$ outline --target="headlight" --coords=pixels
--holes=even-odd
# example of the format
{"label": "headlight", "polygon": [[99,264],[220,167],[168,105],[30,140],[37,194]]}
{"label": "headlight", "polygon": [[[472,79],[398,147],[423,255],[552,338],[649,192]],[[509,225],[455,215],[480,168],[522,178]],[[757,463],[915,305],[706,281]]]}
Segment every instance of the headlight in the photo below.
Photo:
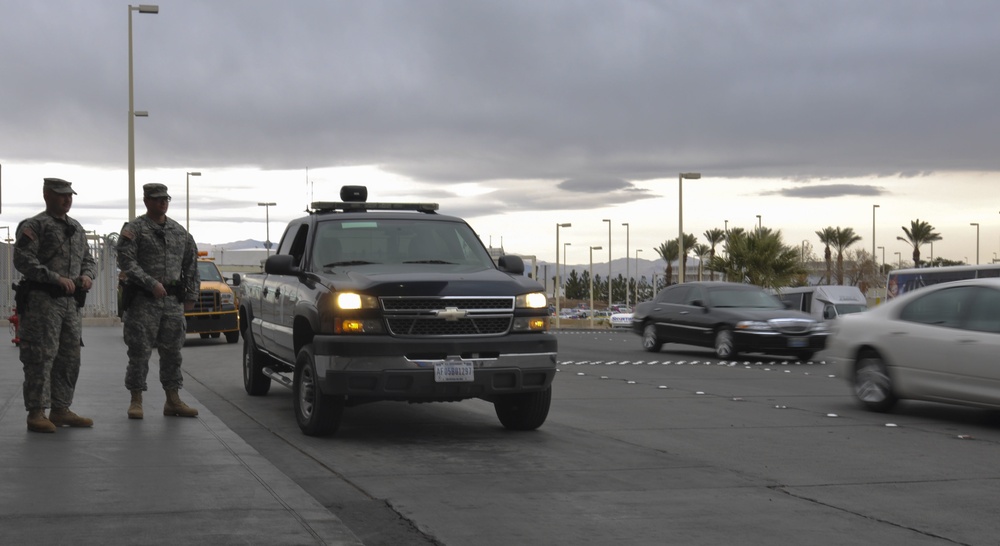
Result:
{"label": "headlight", "polygon": [[736,324],[736,330],[762,331],[773,331],[772,327],[766,322],[760,321],[741,321]]}
{"label": "headlight", "polygon": [[345,310],[368,309],[374,309],[378,308],[378,300],[373,296],[345,292],[337,294],[336,301],[336,305],[338,309]]}
{"label": "headlight", "polygon": [[234,304],[234,295],[231,293],[220,293],[220,304]]}
{"label": "headlight", "polygon": [[531,293],[518,296],[515,300],[515,308],[529,308],[534,309],[547,308],[547,299],[544,293],[537,292],[535,293]]}

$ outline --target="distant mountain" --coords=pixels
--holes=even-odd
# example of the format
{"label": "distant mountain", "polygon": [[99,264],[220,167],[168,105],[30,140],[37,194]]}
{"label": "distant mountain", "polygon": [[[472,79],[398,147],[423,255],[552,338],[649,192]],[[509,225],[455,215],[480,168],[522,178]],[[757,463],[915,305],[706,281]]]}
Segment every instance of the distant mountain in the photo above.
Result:
{"label": "distant mountain", "polygon": [[262,241],[251,239],[244,239],[246,240],[237,241],[221,244],[198,243],[197,245],[200,249],[219,248],[223,250],[233,250],[256,249],[264,249],[264,241]]}

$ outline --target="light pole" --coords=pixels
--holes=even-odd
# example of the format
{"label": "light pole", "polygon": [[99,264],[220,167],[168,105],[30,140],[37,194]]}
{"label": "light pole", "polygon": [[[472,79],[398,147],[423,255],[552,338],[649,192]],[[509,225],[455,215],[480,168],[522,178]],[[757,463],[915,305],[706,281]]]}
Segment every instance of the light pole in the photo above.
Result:
{"label": "light pole", "polygon": [[729,220],[725,218],[724,223],[724,231],[728,236],[728,224]]}
{"label": "light pole", "polygon": [[9,307],[14,307],[11,303],[12,271],[12,249],[9,245],[12,241],[9,226],[0,226],[0,228],[6,230],[7,235],[3,242],[9,246],[5,250],[6,261],[5,259],[5,281],[6,299],[5,301]]}
{"label": "light pole", "polygon": [[630,249],[630,232],[629,223],[622,223],[622,225],[626,227],[626,261],[625,292],[625,306],[628,307],[629,301],[630,275],[629,261]]}
{"label": "light pole", "polygon": [[191,176],[201,176],[201,172],[186,172],[186,218],[185,227],[186,231],[190,231],[189,226],[189,207],[190,201],[189,197],[190,193],[189,182]]}
{"label": "light pole", "polygon": [[[881,249],[882,253],[882,263],[884,266],[885,262],[885,247],[883,246],[879,246],[876,248]],[[881,274],[881,269],[879,269],[879,273]]]}
{"label": "light pole", "polygon": [[571,227],[572,223],[556,223],[556,274],[554,292],[554,297],[556,301],[556,313],[555,326],[558,330],[560,326],[560,291],[561,287],[559,269],[559,255],[560,245],[559,240],[560,232],[560,228],[565,227]]}
{"label": "light pole", "polygon": [[800,250],[800,262],[804,264],[805,262],[805,250],[807,243],[808,245],[808,240],[802,240],[801,244],[800,245],[801,249]]}
{"label": "light pole", "polygon": [[608,279],[608,306],[607,308],[610,313],[612,302],[612,273],[611,240],[611,231],[612,225],[610,219],[605,219],[601,221],[608,223],[608,228],[609,232],[608,241],[609,258],[608,263],[609,272]]}
{"label": "light pole", "polygon": [[593,289],[593,250],[602,250],[602,246],[589,246],[590,251],[589,280],[590,305],[589,310],[590,328],[593,329],[594,325],[594,312]]}
{"label": "light pole", "polygon": [[144,117],[148,115],[146,111],[138,112],[134,110],[133,75],[132,21],[132,12],[156,14],[159,9],[157,5],[142,5],[136,6],[128,5],[128,94],[129,100],[128,123],[128,149],[129,203],[129,221],[134,220],[136,215],[135,176],[134,118],[137,116]]}
{"label": "light pole", "polygon": [[980,232],[980,225],[977,221],[969,224],[976,227],[976,264],[979,265],[980,263],[980,257],[979,253],[980,249],[980,238],[979,240]]}
{"label": "light pole", "polygon": [[685,275],[685,259],[683,220],[683,179],[691,179],[693,180],[701,178],[701,173],[690,172],[688,173],[679,173],[678,223],[679,227],[678,253],[679,263],[679,269],[678,284],[684,283]]}
{"label": "light pole", "polygon": [[267,251],[265,255],[269,256],[269,251],[272,246],[269,237],[269,206],[276,206],[276,203],[272,202],[259,202],[257,206],[261,206],[265,207],[266,217],[266,236],[265,247]]}
{"label": "light pole", "polygon": [[643,250],[638,248],[635,252],[636,274],[637,280],[636,287],[636,291],[634,301],[637,305],[639,296],[638,293],[638,282],[639,278],[638,269],[639,266],[638,261],[639,257],[638,254]]}
{"label": "light pole", "polygon": [[901,268],[901,252],[896,251],[895,254],[897,258],[897,268]]}
{"label": "light pole", "polygon": [[873,250],[872,257],[873,261],[875,260],[876,240],[875,208],[876,209],[881,207],[877,204],[873,204],[872,212],[873,216],[872,229],[872,240]]}
{"label": "light pole", "polygon": [[758,221],[758,232],[761,228],[762,230],[762,217],[759,213],[756,217]]}

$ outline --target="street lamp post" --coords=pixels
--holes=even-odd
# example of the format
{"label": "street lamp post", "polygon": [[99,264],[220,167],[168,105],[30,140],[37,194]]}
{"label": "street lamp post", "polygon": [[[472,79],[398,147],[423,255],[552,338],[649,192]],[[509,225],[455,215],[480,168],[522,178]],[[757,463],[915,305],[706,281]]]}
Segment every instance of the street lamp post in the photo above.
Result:
{"label": "street lamp post", "polygon": [[602,250],[602,246],[589,246],[590,251],[589,280],[589,285],[590,305],[589,310],[590,328],[594,329],[594,311],[593,288],[593,250]]}
{"label": "street lamp post", "polygon": [[678,247],[679,269],[678,284],[684,283],[685,275],[685,262],[684,258],[685,254],[684,243],[683,216],[683,179],[691,179],[693,180],[701,178],[701,173],[690,172],[688,173],[679,173],[678,216],[679,234]]}
{"label": "street lamp post", "polygon": [[266,217],[266,236],[265,247],[267,251],[265,255],[269,256],[269,251],[272,246],[269,237],[269,206],[276,206],[276,203],[272,202],[259,202],[257,206],[261,206],[265,207]]}
{"label": "street lamp post", "polygon": [[559,264],[559,255],[560,245],[559,240],[560,232],[560,228],[565,227],[571,227],[572,223],[556,223],[556,274],[554,292],[554,297],[556,301],[556,311],[555,326],[558,330],[560,326],[560,302],[561,298],[560,292],[561,286]]}
{"label": "street lamp post", "polygon": [[902,264],[901,263],[901,252],[896,251],[895,254],[897,258],[897,268],[901,268]]}
{"label": "street lamp post", "polygon": [[638,287],[639,275],[638,268],[639,266],[638,261],[639,257],[638,254],[643,250],[638,248],[635,252],[636,276],[637,280],[636,285],[636,291],[634,301],[637,305],[639,296],[638,293]]}
{"label": "street lamp post", "polygon": [[979,240],[980,232],[980,225],[977,221],[969,224],[976,227],[976,264],[979,265],[980,263],[980,257],[979,253],[980,249],[980,238]]}
{"label": "street lamp post", "polygon": [[808,240],[802,240],[801,244],[800,245],[800,262],[804,264],[805,262],[805,250],[807,243],[808,245]]}
{"label": "street lamp post", "polygon": [[607,308],[610,313],[612,302],[612,273],[611,240],[611,231],[612,225],[610,219],[604,219],[603,222],[607,222],[609,230],[608,243],[609,257],[608,264],[609,270],[608,281],[608,306]]}
{"label": "street lamp post", "polygon": [[758,221],[758,232],[761,228],[762,230],[762,217],[759,213],[756,217]]}
{"label": "street lamp post", "polygon": [[567,264],[566,258],[566,254],[567,248],[565,247],[571,246],[572,242],[564,242],[563,245],[563,256],[562,267],[563,279],[567,278],[566,277],[565,272],[565,268]]}
{"label": "street lamp post", "polygon": [[875,258],[876,242],[876,238],[875,209],[880,208],[880,205],[876,204],[873,204],[872,212],[873,216],[872,229],[872,244],[873,248],[872,259],[874,262]]}
{"label": "street lamp post", "polygon": [[[5,281],[6,299],[5,301],[9,307],[14,307],[11,303],[12,271],[12,247],[8,247],[5,251],[6,260],[5,261]],[[6,230],[7,234],[3,242],[9,246],[12,241],[9,226],[0,226],[2,229]]]}
{"label": "street lamp post", "polygon": [[159,9],[157,5],[142,5],[136,6],[128,5],[128,94],[129,100],[128,123],[128,144],[129,210],[129,221],[134,220],[136,215],[135,175],[134,119],[137,116],[143,117],[148,115],[146,111],[138,112],[134,110],[133,75],[132,21],[132,12],[156,14]]}
{"label": "street lamp post", "polygon": [[186,231],[190,231],[189,226],[189,209],[190,201],[189,197],[190,193],[189,182],[191,176],[201,176],[201,172],[186,172],[186,218],[185,227]]}
{"label": "street lamp post", "polygon": [[630,277],[629,259],[630,253],[629,230],[630,232],[629,223],[622,223],[622,225],[626,227],[626,261],[625,292],[625,306],[628,307],[629,301]]}
{"label": "street lamp post", "polygon": [[[878,246],[877,249],[881,249],[882,253],[882,263],[884,266],[885,262],[885,247],[883,246]],[[879,273],[881,273],[881,269],[880,268]]]}

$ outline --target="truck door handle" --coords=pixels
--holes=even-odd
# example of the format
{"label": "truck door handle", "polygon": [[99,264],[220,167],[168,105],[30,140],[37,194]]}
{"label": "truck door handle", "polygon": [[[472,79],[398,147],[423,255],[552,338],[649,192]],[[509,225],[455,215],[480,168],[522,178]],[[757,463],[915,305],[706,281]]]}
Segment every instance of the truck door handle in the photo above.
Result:
{"label": "truck door handle", "polygon": [[264,287],[262,291],[263,296],[266,297],[269,291],[269,289],[268,287]]}
{"label": "truck door handle", "polygon": [[275,292],[274,296],[276,299],[280,297],[281,292],[280,287],[279,288],[275,290]]}

